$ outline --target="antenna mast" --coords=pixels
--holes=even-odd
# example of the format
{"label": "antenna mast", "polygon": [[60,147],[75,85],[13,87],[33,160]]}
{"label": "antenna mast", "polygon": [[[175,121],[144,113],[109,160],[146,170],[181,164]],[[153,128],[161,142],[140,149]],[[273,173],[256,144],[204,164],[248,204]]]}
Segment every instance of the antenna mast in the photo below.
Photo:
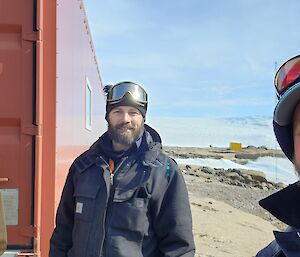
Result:
{"label": "antenna mast", "polygon": [[[275,138],[275,148],[274,152],[275,164],[275,179],[277,183],[278,181],[278,177],[277,162],[277,158],[276,154],[277,150],[277,145],[276,136]],[[277,69],[277,61],[275,61],[274,66],[274,76],[276,75]],[[277,100],[276,88],[275,90],[275,98],[274,100],[275,102],[274,105],[275,103],[275,107],[278,99]]]}

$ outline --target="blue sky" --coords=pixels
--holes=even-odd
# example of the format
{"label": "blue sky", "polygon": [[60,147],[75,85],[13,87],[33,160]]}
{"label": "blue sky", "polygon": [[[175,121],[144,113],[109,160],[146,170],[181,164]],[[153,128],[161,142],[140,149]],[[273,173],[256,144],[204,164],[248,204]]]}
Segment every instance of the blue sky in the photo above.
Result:
{"label": "blue sky", "polygon": [[198,117],[239,117],[256,115],[271,116],[276,102],[273,82],[275,70],[275,60],[280,65],[288,59],[300,53],[300,1],[296,0],[283,1],[279,0],[230,0],[224,1],[218,0],[162,0],[158,1],[140,0],[100,0],[96,1],[84,0],[85,5],[102,79],[105,84],[128,80],[143,84],[149,93],[149,115],[155,117],[159,116]]}

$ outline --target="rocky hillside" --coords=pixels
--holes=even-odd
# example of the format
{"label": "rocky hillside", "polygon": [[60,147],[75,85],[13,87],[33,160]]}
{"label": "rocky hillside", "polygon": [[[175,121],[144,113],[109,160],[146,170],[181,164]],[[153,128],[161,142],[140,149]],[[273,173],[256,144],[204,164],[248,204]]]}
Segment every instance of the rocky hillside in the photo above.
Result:
{"label": "rocky hillside", "polygon": [[275,157],[284,157],[283,151],[279,150],[269,149],[264,146],[256,147],[252,146],[248,146],[243,148],[239,151],[233,151],[228,148],[212,147],[203,148],[191,147],[174,147],[167,146],[163,148],[165,152],[174,157],[179,158],[200,158],[229,159],[240,163],[247,160],[254,160],[260,157],[268,156]]}

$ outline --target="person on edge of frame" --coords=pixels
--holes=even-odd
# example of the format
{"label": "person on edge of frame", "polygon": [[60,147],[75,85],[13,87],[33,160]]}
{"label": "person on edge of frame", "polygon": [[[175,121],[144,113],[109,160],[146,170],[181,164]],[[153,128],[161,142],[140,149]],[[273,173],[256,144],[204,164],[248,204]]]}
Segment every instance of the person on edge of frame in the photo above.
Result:
{"label": "person on edge of frame", "polygon": [[[275,86],[277,91],[278,101],[274,111],[273,122],[274,131],[278,142],[282,150],[287,157],[294,165],[296,171],[300,176],[300,55],[287,61],[280,67],[275,76]],[[256,257],[300,257],[300,180],[275,193],[260,201],[260,205],[281,221],[288,225],[285,232],[274,231],[275,240],[257,254]]]}
{"label": "person on edge of frame", "polygon": [[85,152],[76,159],[70,167],[57,212],[56,225],[50,241],[49,257],[166,257],[193,257],[195,253],[195,248],[192,230],[192,219],[187,190],[183,176],[176,163],[162,151],[161,139],[158,133],[152,128],[144,123],[148,102],[148,95],[141,85],[131,82],[121,82],[114,85],[109,85],[104,88],[107,98],[105,119],[108,123],[108,130]]}

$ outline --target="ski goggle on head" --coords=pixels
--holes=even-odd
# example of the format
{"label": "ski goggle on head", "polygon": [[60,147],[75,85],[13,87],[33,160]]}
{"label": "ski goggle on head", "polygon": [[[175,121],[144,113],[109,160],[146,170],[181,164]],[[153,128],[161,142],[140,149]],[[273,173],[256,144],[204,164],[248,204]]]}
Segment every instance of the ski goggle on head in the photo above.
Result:
{"label": "ski goggle on head", "polygon": [[142,104],[146,104],[148,101],[147,93],[141,85],[131,82],[120,82],[110,87],[107,94],[107,102],[111,102],[111,103],[120,101],[122,98],[129,94],[135,102]]}
{"label": "ski goggle on head", "polygon": [[275,76],[275,78],[274,82],[277,92],[277,96],[280,97],[286,90],[297,82],[300,81],[300,55],[298,55],[287,61],[279,68]]}

